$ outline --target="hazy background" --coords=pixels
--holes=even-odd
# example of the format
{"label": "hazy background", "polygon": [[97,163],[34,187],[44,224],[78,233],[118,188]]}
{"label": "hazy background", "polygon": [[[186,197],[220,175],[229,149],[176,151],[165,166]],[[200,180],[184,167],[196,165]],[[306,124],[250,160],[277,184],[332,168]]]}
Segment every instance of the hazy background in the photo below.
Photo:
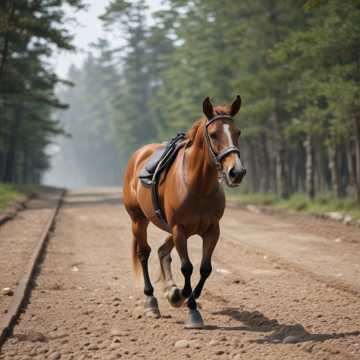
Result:
{"label": "hazy background", "polygon": [[[104,30],[102,21],[98,17],[105,12],[105,7],[109,4],[109,0],[86,0],[87,9],[79,11],[75,14],[74,14],[72,9],[67,9],[66,13],[68,17],[75,17],[76,21],[66,26],[74,35],[74,39],[73,42],[77,50],[71,53],[63,51],[57,52],[57,55],[53,59],[57,74],[63,77],[67,77],[70,65],[73,64],[79,67],[83,62],[87,52],[92,51],[90,44],[94,42],[99,38],[107,38],[112,41],[116,41],[116,36],[113,36]],[[149,17],[155,11],[161,9],[161,0],[143,0],[149,6]]]}
{"label": "hazy background", "polygon": [[[314,210],[313,206],[345,210],[359,209],[360,199],[360,0],[354,0],[277,0],[225,1],[211,0],[167,0],[159,1],[125,0],[91,1],[85,0],[37,1],[0,1],[0,181],[13,184],[42,183],[67,187],[120,185],[127,160],[135,150],[147,143],[164,141],[189,128],[202,114],[202,101],[209,95],[215,104],[229,103],[240,93],[243,104],[236,122],[242,133],[240,140],[241,156],[248,171],[244,182],[236,192],[251,196],[251,203],[259,198],[262,203],[286,202],[292,208]],[[68,83],[61,81],[56,75],[69,79]],[[82,7],[86,2],[89,6],[87,10]]]}
{"label": "hazy background", "polygon": [[[62,51],[58,51],[52,61],[53,61],[56,73],[63,78],[69,79],[69,70],[71,66],[81,68],[88,54],[96,50],[90,45],[94,43],[100,38],[106,39],[113,44],[121,44],[121,31],[113,32],[104,30],[103,22],[98,18],[105,12],[105,7],[109,4],[110,0],[93,0],[84,2],[87,5],[86,10],[82,10],[74,14],[73,9],[65,7],[67,17],[73,19],[66,26],[74,36],[73,42],[77,50],[72,52]],[[50,166],[43,176],[43,183],[48,185],[65,186],[70,188],[75,187],[101,185],[119,185],[122,181],[119,163],[111,163],[111,160],[118,160],[113,151],[117,151],[114,147],[109,154],[108,159],[104,159],[109,168],[106,172],[111,172],[111,176],[97,176],[98,168],[95,167],[94,172],[90,178],[88,173],[82,173],[83,166],[82,162],[83,158],[76,161],[75,149],[68,151],[72,146],[72,142],[76,142],[78,138],[67,125],[68,133],[71,137],[67,142],[61,137],[48,147],[47,151],[50,157]],[[143,0],[148,7],[147,12],[147,21],[151,23],[151,14],[156,11],[162,9],[161,0]],[[61,120],[63,115],[60,114],[56,116]],[[69,156],[68,160],[64,157]]]}

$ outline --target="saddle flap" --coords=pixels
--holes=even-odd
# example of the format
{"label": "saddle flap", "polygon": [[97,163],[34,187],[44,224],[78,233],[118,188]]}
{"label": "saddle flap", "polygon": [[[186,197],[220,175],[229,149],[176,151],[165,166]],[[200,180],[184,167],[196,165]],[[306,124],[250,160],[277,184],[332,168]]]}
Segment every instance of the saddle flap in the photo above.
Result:
{"label": "saddle flap", "polygon": [[[156,170],[158,175],[166,169],[170,167],[175,158],[178,151],[182,146],[181,140],[183,140],[185,134],[181,133],[174,138],[168,142],[166,144],[164,147],[157,150],[152,154],[148,160],[145,165],[141,170],[139,174],[139,178],[145,186],[151,186],[153,183],[154,174]],[[158,170],[157,169],[160,162],[161,164]]]}
{"label": "saddle flap", "polygon": [[156,150],[150,157],[145,165],[141,170],[139,174],[139,178],[143,184],[147,186],[151,186],[152,185],[152,181],[153,175],[160,160],[164,154],[164,152],[166,149],[164,146],[164,148]]}

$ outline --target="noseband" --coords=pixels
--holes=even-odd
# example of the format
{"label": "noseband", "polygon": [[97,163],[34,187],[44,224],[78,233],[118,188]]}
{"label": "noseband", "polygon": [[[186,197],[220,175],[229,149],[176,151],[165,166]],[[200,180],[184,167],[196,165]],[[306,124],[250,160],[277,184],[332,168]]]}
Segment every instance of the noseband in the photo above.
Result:
{"label": "noseband", "polygon": [[229,155],[229,154],[234,153],[238,154],[240,157],[240,151],[236,146],[232,145],[224,149],[218,153],[215,152],[212,146],[211,140],[208,131],[208,126],[214,122],[221,119],[228,119],[234,121],[234,119],[229,115],[222,114],[214,116],[210,119],[208,119],[205,125],[205,129],[204,134],[207,145],[210,152],[218,170],[222,170],[222,160]]}

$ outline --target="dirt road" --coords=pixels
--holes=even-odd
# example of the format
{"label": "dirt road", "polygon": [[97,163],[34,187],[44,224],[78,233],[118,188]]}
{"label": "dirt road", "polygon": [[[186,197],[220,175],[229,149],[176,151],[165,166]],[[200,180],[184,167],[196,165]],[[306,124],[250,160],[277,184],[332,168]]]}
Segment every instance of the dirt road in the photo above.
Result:
{"label": "dirt road", "polygon": [[[129,219],[119,200],[121,194],[113,189],[84,189],[69,192],[57,219],[55,231],[51,238],[28,305],[15,328],[13,336],[3,346],[0,359],[196,359],[360,359],[360,230],[343,225],[302,216],[285,216],[257,214],[231,207],[227,209],[222,224],[222,235],[214,256],[213,271],[200,301],[206,328],[202,330],[186,330],[182,326],[186,309],[172,309],[163,297],[160,283],[155,285],[162,315],[160,319],[145,318],[139,308],[139,302],[142,298],[142,288],[134,286],[130,258],[131,235]],[[164,239],[164,233],[150,226],[149,237],[153,250],[150,267],[153,281],[158,277],[157,249]],[[191,257],[196,270],[192,280],[196,282],[201,251],[201,240],[194,236],[189,240]],[[173,265],[178,282],[182,282],[175,252]],[[10,223],[18,232],[19,219]]]}

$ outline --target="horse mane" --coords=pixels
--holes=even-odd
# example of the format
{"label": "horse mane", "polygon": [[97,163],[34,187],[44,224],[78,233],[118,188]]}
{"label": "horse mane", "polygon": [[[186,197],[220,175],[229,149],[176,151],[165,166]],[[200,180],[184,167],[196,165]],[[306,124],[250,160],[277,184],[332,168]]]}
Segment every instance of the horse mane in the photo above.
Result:
{"label": "horse mane", "polygon": [[[205,116],[202,116],[201,118],[197,120],[187,132],[186,134],[186,138],[191,141],[190,142],[192,144],[196,136],[197,132],[201,125],[204,120],[206,119]],[[214,114],[217,115],[224,114],[229,115],[231,110],[229,106],[218,106],[214,107]]]}
{"label": "horse mane", "polygon": [[187,132],[186,135],[186,140],[187,138],[190,142],[191,145],[193,143],[196,136],[197,132],[205,118],[205,116],[202,116],[201,118],[197,120]]}

